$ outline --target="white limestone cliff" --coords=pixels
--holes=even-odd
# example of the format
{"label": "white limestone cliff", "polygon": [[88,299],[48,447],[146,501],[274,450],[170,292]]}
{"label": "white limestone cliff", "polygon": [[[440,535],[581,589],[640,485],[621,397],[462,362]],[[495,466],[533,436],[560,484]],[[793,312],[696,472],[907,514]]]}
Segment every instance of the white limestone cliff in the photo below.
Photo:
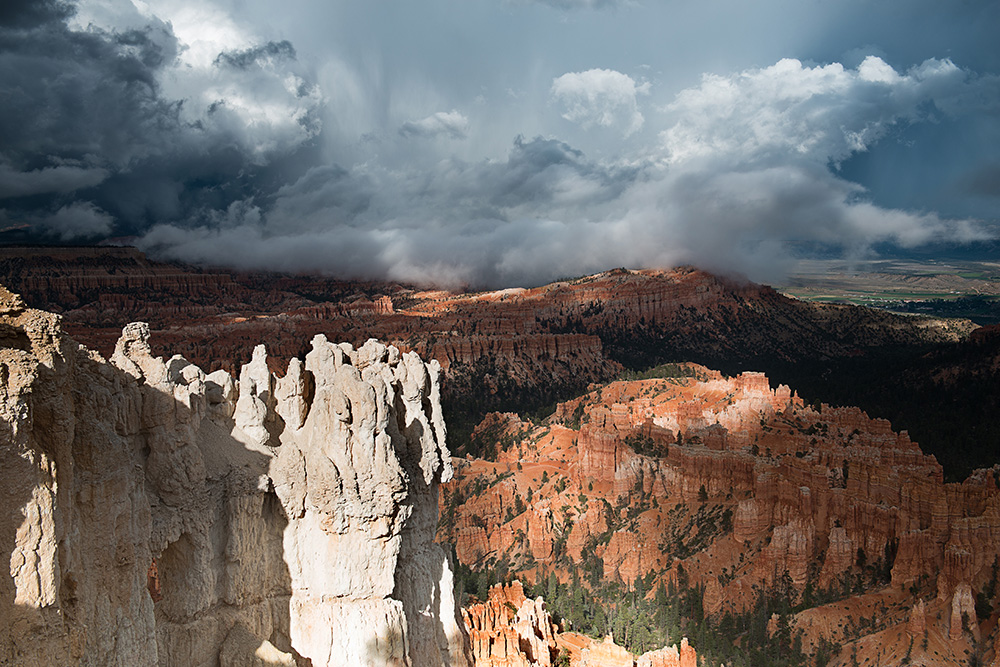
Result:
{"label": "white limestone cliff", "polygon": [[433,540],[437,517],[437,485],[452,476],[440,404],[437,366],[371,340],[358,349],[317,336],[304,362],[294,359],[281,379],[270,374],[264,348],[259,347],[236,381],[222,371],[207,374],[177,355],[165,362],[151,356],[145,324],[127,325],[109,363],[61,334],[58,316],[26,308],[19,298],[0,288],[0,488],[6,501],[0,511],[0,553],[9,567],[0,571],[1,665],[281,665],[468,666],[468,646],[459,624],[448,560]]}

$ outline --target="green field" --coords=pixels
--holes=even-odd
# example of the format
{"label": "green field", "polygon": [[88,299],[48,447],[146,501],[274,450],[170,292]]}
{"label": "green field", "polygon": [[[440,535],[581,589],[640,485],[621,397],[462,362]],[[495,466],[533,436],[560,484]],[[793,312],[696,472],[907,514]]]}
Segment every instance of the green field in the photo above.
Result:
{"label": "green field", "polygon": [[861,305],[904,313],[967,318],[981,324],[1000,322],[1000,263],[986,262],[922,262],[885,260],[859,263],[848,263],[841,260],[808,260],[801,263],[782,285],[776,286],[783,294],[805,301]]}

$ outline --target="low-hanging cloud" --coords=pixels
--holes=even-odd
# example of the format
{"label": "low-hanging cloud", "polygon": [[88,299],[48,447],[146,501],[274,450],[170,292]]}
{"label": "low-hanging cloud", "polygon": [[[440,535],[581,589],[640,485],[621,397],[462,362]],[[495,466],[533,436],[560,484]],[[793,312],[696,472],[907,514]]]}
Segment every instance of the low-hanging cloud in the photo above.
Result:
{"label": "low-hanging cloud", "polygon": [[93,187],[104,181],[111,173],[106,169],[64,164],[28,171],[18,171],[9,164],[0,163],[0,199],[22,197],[50,193],[67,194],[83,188]]}
{"label": "low-hanging cloud", "polygon": [[40,226],[49,230],[63,242],[69,242],[108,234],[112,231],[113,218],[91,202],[85,202],[77,201],[60,208],[51,215],[42,217],[32,221]]}

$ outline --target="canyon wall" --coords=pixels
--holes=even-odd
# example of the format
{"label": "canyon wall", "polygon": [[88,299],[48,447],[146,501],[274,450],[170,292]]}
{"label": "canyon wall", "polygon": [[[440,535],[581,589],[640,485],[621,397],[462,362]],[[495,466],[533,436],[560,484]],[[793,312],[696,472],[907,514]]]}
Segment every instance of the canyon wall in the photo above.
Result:
{"label": "canyon wall", "polygon": [[62,334],[59,316],[27,308],[20,298],[0,287],[0,484],[6,501],[0,513],[0,552],[10,568],[0,581],[0,665],[180,665],[189,666],[297,665],[460,666],[471,662],[454,598],[452,578],[445,552],[432,541],[436,524],[438,484],[452,475],[440,405],[438,365],[372,341],[357,349],[316,336],[304,361],[293,358],[281,378],[271,373],[263,346],[257,347],[236,381],[223,371],[207,374],[178,355],[165,361],[151,355],[147,325],[127,325],[109,362]]}

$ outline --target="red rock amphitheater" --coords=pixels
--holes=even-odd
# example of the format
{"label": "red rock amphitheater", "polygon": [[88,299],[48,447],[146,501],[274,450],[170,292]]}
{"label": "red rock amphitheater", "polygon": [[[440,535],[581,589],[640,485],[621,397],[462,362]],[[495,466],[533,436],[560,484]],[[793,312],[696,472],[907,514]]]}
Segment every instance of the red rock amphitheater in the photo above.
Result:
{"label": "red rock amphitheater", "polygon": [[786,387],[771,388],[762,373],[745,373],[731,379],[691,364],[681,377],[610,383],[560,405],[548,421],[536,425],[509,414],[488,416],[478,432],[506,444],[495,460],[455,459],[457,479],[442,488],[442,508],[460,496],[453,518],[439,528],[439,540],[455,544],[458,560],[474,566],[492,558],[508,558],[513,572],[531,582],[543,571],[556,571],[564,581],[596,557],[603,566],[603,579],[629,583],[647,575],[675,585],[681,575],[703,589],[705,614],[746,613],[761,591],[787,584],[803,607],[791,620],[792,630],[802,630],[806,647],[815,649],[821,639],[850,647],[864,658],[899,661],[907,650],[913,664],[964,664],[965,653],[985,645],[984,657],[993,659],[997,617],[991,610],[977,617],[976,599],[993,600],[1000,547],[1000,467],[979,472],[962,484],[944,484],[940,466],[904,433],[894,432],[887,421],[869,418],[857,408],[809,407]]}

